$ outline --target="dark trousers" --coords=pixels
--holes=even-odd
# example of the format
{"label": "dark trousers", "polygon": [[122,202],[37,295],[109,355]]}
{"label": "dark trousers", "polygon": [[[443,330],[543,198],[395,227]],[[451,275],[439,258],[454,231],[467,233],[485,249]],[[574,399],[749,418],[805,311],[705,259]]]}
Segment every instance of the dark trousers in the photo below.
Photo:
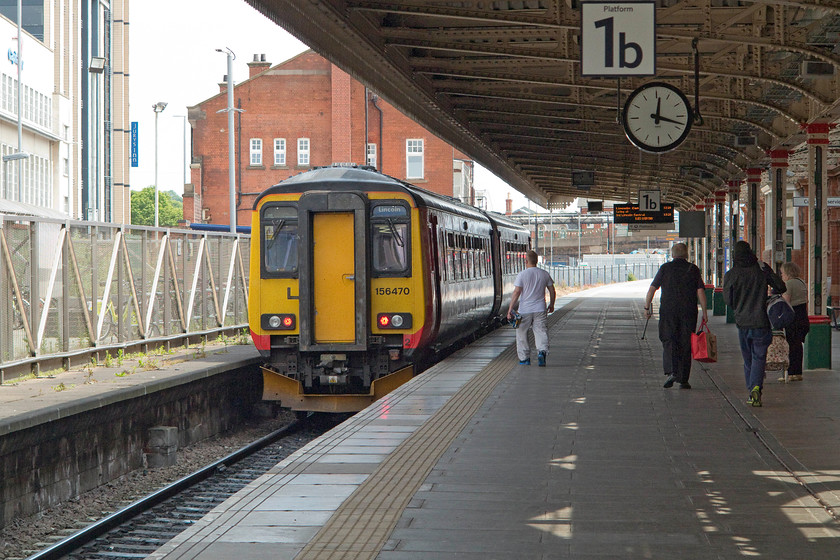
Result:
{"label": "dark trousers", "polygon": [[691,335],[695,328],[697,319],[697,309],[692,313],[688,311],[681,313],[660,312],[659,325],[659,337],[663,347],[663,367],[665,375],[673,375],[679,383],[688,382],[691,368]]}
{"label": "dark trousers", "polygon": [[802,375],[803,361],[803,346],[805,338],[809,331],[809,321],[807,313],[807,304],[802,304],[794,307],[795,317],[794,322],[785,329],[785,336],[789,346],[789,360],[788,375]]}

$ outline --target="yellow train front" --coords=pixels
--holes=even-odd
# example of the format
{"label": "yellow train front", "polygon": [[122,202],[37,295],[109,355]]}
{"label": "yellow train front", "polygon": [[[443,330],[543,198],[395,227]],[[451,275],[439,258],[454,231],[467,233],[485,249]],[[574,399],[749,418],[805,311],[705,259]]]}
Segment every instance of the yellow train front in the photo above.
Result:
{"label": "yellow train front", "polygon": [[500,247],[526,250],[525,234],[508,223],[508,243],[497,234],[494,252],[493,220],[477,209],[414,187],[374,171],[353,167],[330,167],[302,173],[264,191],[256,201],[253,209],[249,303],[249,321],[253,341],[265,359],[263,398],[297,411],[348,412],[360,410],[410,379],[439,348],[486,328],[499,316],[515,270],[511,266],[507,278],[493,277],[493,261],[500,262]]}

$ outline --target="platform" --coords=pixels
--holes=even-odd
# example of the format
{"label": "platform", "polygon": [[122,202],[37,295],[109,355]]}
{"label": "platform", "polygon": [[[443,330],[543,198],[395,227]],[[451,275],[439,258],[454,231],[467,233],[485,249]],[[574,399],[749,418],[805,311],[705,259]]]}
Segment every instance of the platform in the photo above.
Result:
{"label": "platform", "polygon": [[543,559],[648,558],[714,559],[748,557],[781,558],[836,558],[840,539],[840,429],[840,381],[836,370],[806,371],[803,383],[779,384],[774,373],[767,377],[762,408],[748,407],[735,326],[724,324],[725,317],[710,318],[722,354],[719,363],[692,367],[691,389],[664,389],[656,321],[652,319],[643,340],[642,302],[649,280],[593,289],[561,299],[550,330],[552,345],[546,368],[518,365],[511,329],[503,328],[462,350],[283,461],[148,558],[162,560],[378,558],[384,560],[523,558]]}

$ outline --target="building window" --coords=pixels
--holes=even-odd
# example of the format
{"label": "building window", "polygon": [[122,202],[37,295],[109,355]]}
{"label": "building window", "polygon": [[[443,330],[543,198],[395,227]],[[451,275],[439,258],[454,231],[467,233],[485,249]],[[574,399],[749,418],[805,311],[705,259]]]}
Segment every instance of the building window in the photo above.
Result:
{"label": "building window", "polygon": [[310,162],[310,140],[307,138],[299,138],[298,141],[298,154],[297,154],[299,166],[309,166]]}
{"label": "building window", "polygon": [[285,139],[281,138],[274,138],[274,166],[286,166],[286,143]]}
{"label": "building window", "polygon": [[[21,22],[23,29],[33,35],[37,39],[42,42],[44,41],[44,31],[45,9],[43,0],[22,0],[22,15]],[[0,13],[13,22],[17,22],[17,6],[15,2],[5,0],[0,3]]]}
{"label": "building window", "polygon": [[408,139],[406,142],[406,153],[407,159],[406,178],[423,178],[424,167],[423,156],[423,139]]}
{"label": "building window", "polygon": [[250,141],[250,166],[257,166],[262,165],[262,140],[253,138]]}
{"label": "building window", "polygon": [[367,143],[367,156],[366,160],[368,165],[377,168],[377,145],[374,143]]}
{"label": "building window", "polygon": [[69,176],[69,158],[63,158],[63,174],[65,177]]}

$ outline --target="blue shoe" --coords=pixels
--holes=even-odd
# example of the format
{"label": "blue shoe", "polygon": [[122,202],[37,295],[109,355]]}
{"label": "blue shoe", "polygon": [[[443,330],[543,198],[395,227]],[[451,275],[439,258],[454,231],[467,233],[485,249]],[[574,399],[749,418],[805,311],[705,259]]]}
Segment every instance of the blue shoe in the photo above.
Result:
{"label": "blue shoe", "polygon": [[521,365],[531,365],[531,363],[530,359],[525,359],[527,360],[522,360],[518,363]]}
{"label": "blue shoe", "polygon": [[541,350],[538,354],[538,366],[541,367],[545,367],[546,365],[546,352]]}

